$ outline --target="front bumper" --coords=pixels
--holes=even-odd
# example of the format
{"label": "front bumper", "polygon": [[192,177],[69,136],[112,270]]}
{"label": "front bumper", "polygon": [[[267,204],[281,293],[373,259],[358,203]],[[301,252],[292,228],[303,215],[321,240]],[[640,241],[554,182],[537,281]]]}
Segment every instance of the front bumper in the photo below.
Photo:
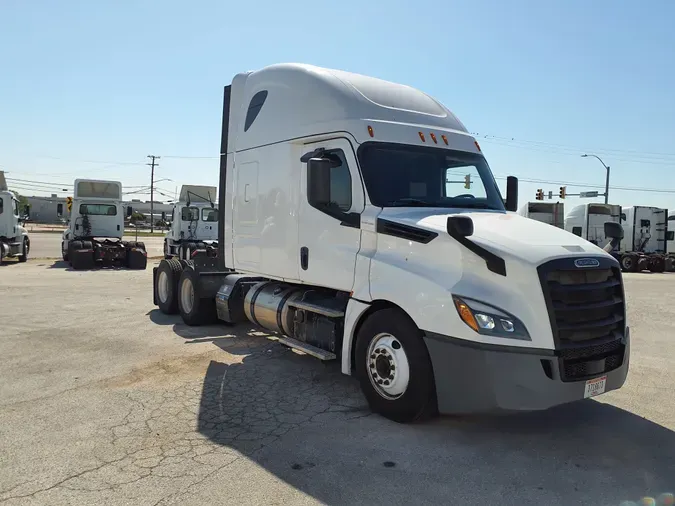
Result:
{"label": "front bumper", "polygon": [[[488,346],[426,332],[425,340],[431,359],[434,373],[439,412],[443,414],[456,414],[529,411],[542,410],[561,404],[584,399],[586,379],[575,381],[561,381],[561,361],[553,350],[539,350],[502,346]],[[628,374],[630,353],[630,334],[626,328],[623,359],[620,366],[608,372],[596,374],[592,377],[606,376],[605,392],[620,388],[624,383]]]}

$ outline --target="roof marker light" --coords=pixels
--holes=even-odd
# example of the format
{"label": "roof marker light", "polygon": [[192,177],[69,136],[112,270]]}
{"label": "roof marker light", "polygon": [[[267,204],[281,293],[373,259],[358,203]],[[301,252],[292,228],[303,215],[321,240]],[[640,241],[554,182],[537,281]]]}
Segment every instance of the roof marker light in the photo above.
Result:
{"label": "roof marker light", "polygon": [[437,144],[437,139],[434,133],[432,133],[434,132],[430,133],[430,136],[434,143]]}
{"label": "roof marker light", "polygon": [[479,152],[481,152],[481,150],[480,146],[477,141],[474,141],[474,143]]}
{"label": "roof marker light", "polygon": [[446,145],[448,145],[449,144],[446,135],[442,134],[441,137],[445,144]]}
{"label": "roof marker light", "polygon": [[372,126],[368,125],[367,128],[369,134],[371,138],[374,137],[374,132]]}
{"label": "roof marker light", "polygon": [[424,141],[425,143],[425,137],[423,133],[423,132],[419,131],[421,132],[418,132],[419,136],[423,143]]}

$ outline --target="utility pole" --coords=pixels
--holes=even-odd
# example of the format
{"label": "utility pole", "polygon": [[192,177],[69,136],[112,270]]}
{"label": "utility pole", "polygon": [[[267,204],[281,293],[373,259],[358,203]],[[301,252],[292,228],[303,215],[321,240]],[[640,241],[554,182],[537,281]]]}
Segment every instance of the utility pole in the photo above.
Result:
{"label": "utility pole", "polygon": [[151,210],[150,225],[150,229],[151,235],[154,231],[154,171],[155,167],[160,165],[155,161],[161,157],[154,155],[148,155],[147,157],[151,159],[151,163],[147,163],[146,165],[151,166],[151,183],[150,187],[151,193],[150,192],[151,197],[150,210]]}
{"label": "utility pole", "polygon": [[584,154],[580,156],[583,157],[593,157],[599,160],[606,170],[606,176],[605,191],[604,196],[605,202],[603,203],[607,204],[608,202],[609,183],[610,173],[610,167],[606,165],[600,157],[594,154]]}

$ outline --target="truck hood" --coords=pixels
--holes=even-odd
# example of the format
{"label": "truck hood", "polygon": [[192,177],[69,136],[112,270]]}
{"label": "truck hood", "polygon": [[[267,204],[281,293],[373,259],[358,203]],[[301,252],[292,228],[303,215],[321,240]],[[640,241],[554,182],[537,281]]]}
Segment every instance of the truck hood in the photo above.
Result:
{"label": "truck hood", "polygon": [[512,213],[487,210],[435,209],[428,208],[389,208],[383,210],[378,217],[407,225],[419,227],[436,232],[454,241],[447,233],[447,219],[451,216],[466,216],[472,219],[474,226],[474,232],[470,240],[498,254],[502,252],[535,265],[557,257],[584,254],[609,255],[597,246],[565,230]]}

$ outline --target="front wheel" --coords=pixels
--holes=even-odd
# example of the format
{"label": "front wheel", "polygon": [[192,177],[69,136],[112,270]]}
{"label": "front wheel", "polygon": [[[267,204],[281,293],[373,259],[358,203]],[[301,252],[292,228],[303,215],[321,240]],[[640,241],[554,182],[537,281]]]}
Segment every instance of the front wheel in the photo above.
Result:
{"label": "front wheel", "polygon": [[30,247],[30,244],[28,238],[24,238],[23,241],[22,250],[22,254],[18,257],[18,261],[23,263],[27,261]]}
{"label": "front wheel", "polygon": [[391,420],[401,423],[419,421],[432,417],[437,411],[435,387],[431,361],[421,332],[408,316],[395,309],[384,309],[370,315],[359,330],[355,349],[356,371],[363,392],[372,410]]}

